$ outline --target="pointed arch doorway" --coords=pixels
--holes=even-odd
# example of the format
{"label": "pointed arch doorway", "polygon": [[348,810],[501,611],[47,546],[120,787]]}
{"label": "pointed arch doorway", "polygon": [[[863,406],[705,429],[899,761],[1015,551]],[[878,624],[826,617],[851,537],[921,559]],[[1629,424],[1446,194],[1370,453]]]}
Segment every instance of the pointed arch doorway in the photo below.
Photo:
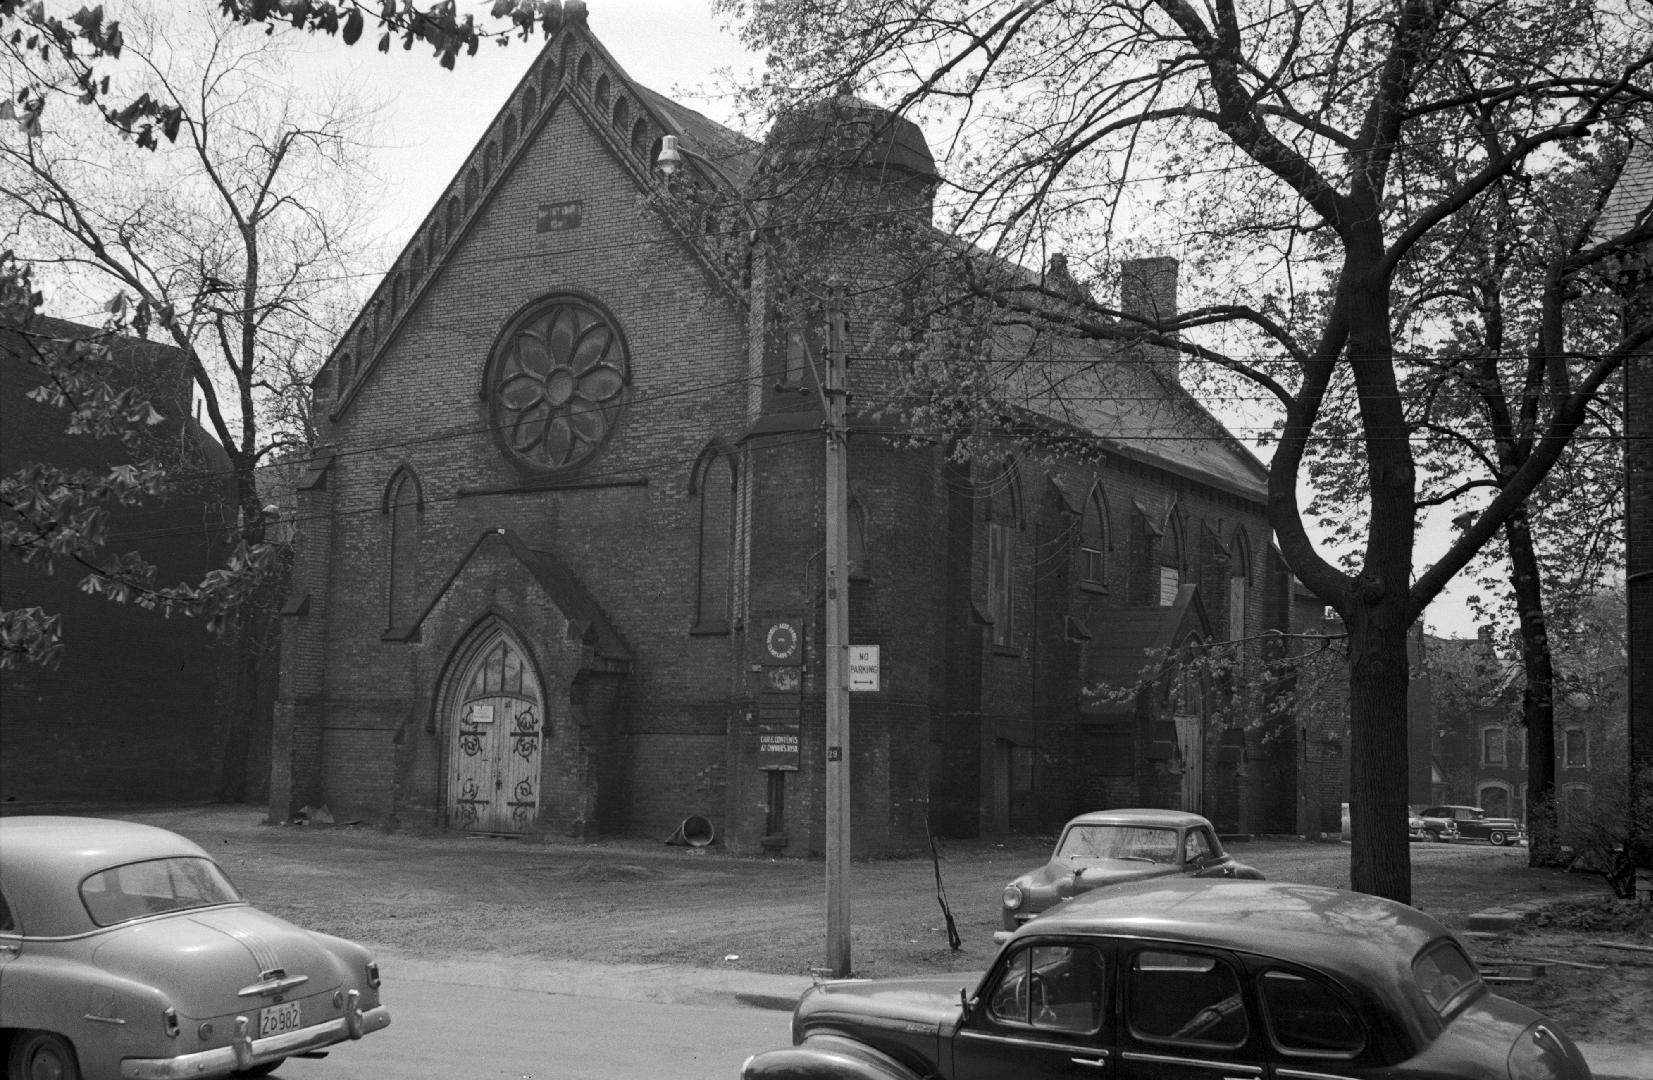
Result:
{"label": "pointed arch doorway", "polygon": [[544,731],[544,700],[540,682],[525,651],[503,628],[496,625],[480,632],[464,650],[463,666],[449,708],[448,782],[447,787],[448,817],[451,825],[463,831],[496,834],[521,834],[534,830],[540,805],[541,756]]}

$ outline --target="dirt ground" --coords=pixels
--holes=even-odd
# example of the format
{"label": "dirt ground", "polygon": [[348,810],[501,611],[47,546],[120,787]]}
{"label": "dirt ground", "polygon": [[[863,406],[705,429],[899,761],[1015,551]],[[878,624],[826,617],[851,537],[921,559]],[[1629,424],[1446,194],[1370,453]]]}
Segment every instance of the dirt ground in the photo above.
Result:
{"label": "dirt ground", "polygon": [[[379,830],[360,826],[268,826],[256,806],[217,806],[110,814],[172,828],[213,851],[254,904],[308,927],[432,958],[492,954],[616,963],[733,967],[774,974],[808,975],[824,955],[824,872],[821,860],[735,857],[716,846],[698,850],[637,841],[609,841],[592,845]],[[1517,931],[1500,939],[1468,938],[1471,950],[1493,972],[1512,962],[1548,964],[1534,981],[1500,984],[1498,991],[1549,1013],[1580,1041],[1645,1043],[1645,1019],[1653,1014],[1653,927],[1653,910],[1615,902],[1598,877],[1527,868],[1525,849],[1465,843],[1413,846],[1413,904],[1462,932],[1470,915],[1491,908],[1531,904],[1531,914]],[[857,975],[983,970],[993,955],[999,895],[1007,879],[1044,861],[1051,840],[941,842],[941,880],[963,944],[950,950],[929,857],[856,861],[851,869],[852,958]],[[1344,844],[1270,841],[1232,845],[1232,853],[1273,879],[1347,887],[1349,850]]]}

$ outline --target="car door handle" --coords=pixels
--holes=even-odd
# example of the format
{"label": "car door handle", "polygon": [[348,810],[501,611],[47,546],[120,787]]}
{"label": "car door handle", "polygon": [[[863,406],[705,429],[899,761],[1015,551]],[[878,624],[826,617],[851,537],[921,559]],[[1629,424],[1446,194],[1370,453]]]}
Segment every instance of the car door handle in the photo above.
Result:
{"label": "car door handle", "polygon": [[1106,1068],[1108,1064],[1106,1054],[1099,1058],[1079,1057],[1073,1057],[1069,1060],[1074,1064],[1088,1067],[1099,1068]]}

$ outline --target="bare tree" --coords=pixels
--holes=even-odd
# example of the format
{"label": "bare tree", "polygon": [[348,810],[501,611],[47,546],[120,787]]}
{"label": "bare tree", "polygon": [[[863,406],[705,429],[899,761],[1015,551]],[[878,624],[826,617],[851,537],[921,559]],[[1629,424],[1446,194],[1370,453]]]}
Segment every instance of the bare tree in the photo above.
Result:
{"label": "bare tree", "polygon": [[[1047,252],[1083,252],[1068,263],[1099,298],[1112,293],[1097,268],[1114,263],[1126,225],[1146,243],[1180,252],[1202,292],[1192,306],[1154,316],[1024,275],[956,272],[978,302],[952,308],[967,319],[1022,320],[1060,334],[1173,350],[1188,364],[1208,365],[1278,422],[1269,476],[1269,520],[1294,573],[1344,619],[1348,636],[1355,888],[1405,900],[1411,895],[1407,842],[1390,824],[1406,811],[1406,633],[1432,599],[1513,516],[1566,450],[1602,387],[1653,328],[1639,325],[1604,349],[1570,347],[1569,328],[1579,297],[1616,284],[1589,273],[1653,234],[1646,220],[1614,237],[1561,246],[1551,266],[1526,284],[1537,323],[1526,451],[1508,464],[1448,550],[1428,568],[1417,567],[1413,543],[1421,506],[1417,451],[1403,393],[1407,371],[1434,343],[1397,341],[1401,274],[1430,253],[1426,243],[1495,200],[1502,182],[1554,169],[1562,147],[1614,154],[1653,105],[1653,12],[1616,0],[1427,0],[1351,0],[1348,4],[1169,0],[1032,1],[1014,4],[722,0],[752,49],[770,56],[773,72],[752,101],[768,117],[848,84],[946,132],[944,224],[1000,262],[1042,266]],[[1347,566],[1311,534],[1299,487],[1345,386],[1353,403],[1365,494]],[[1048,402],[1065,388],[1005,370],[990,384],[976,360],[957,395],[936,377],[926,389],[971,429],[1038,394]]]}
{"label": "bare tree", "polygon": [[[349,313],[365,245],[354,202],[368,172],[365,154],[375,110],[346,86],[302,92],[292,85],[297,36],[158,4],[136,8],[118,32],[120,62],[99,78],[70,47],[40,49],[39,38],[7,33],[4,48],[14,92],[0,146],[0,213],[8,244],[54,292],[59,310],[103,310],[183,351],[202,419],[229,459],[237,502],[228,515],[237,549],[232,563],[257,577],[279,566],[265,544],[267,493],[261,490],[260,471],[273,456],[301,452],[311,443],[308,382]],[[119,600],[141,597],[174,611],[175,606],[141,563],[81,549],[74,554],[92,589]],[[124,81],[169,111],[176,140],[143,153],[132,148],[124,111],[101,106],[99,95],[118,91]],[[46,614],[7,613],[12,656],[51,656],[57,628]],[[252,609],[226,623],[241,636],[245,660],[238,712],[249,707],[263,613]],[[21,516],[15,538],[49,566],[51,549],[36,541],[61,527],[51,516]],[[8,504],[50,505],[25,485]],[[261,594],[256,581],[235,590],[242,600]]]}

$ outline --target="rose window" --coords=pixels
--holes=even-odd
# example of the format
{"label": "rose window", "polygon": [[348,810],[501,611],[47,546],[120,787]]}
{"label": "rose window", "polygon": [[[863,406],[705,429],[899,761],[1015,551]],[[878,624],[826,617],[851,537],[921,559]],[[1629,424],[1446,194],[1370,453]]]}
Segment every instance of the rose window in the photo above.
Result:
{"label": "rose window", "polygon": [[562,298],[530,310],[511,324],[496,349],[486,390],[492,422],[503,447],[519,462],[548,472],[580,465],[595,455],[618,424],[630,373],[624,342],[605,314],[576,299]]}

